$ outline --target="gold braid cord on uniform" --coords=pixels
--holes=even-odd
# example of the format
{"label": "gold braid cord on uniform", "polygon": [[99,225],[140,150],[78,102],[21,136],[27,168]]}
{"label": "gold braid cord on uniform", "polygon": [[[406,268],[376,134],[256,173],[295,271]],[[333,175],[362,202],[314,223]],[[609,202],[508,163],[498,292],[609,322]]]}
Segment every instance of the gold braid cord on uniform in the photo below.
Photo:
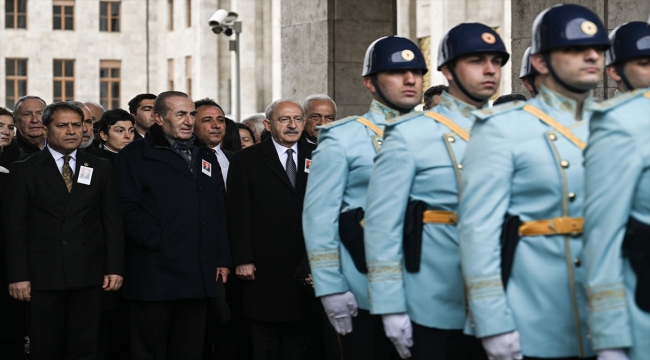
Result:
{"label": "gold braid cord on uniform", "polygon": [[72,182],[73,173],[69,163],[71,156],[67,155],[63,156],[64,159],[64,163],[62,167],[62,176],[66,185],[68,192],[71,192],[73,181]]}
{"label": "gold braid cord on uniform", "polygon": [[364,118],[360,117],[356,119],[356,121],[362,124],[371,130],[380,137],[382,137],[383,139],[384,133],[382,129],[381,129],[375,124],[369,120]]}
{"label": "gold braid cord on uniform", "polygon": [[527,103],[522,109],[537,117],[545,123],[560,133],[564,136],[575,145],[582,150],[586,149],[586,144],[576,135],[568,128],[563,125],[541,110]]}
{"label": "gold braid cord on uniform", "polygon": [[448,118],[438,113],[430,111],[427,111],[423,114],[437,121],[447,127],[451,130],[457,135],[467,142],[469,141],[470,137],[469,133],[461,127]]}

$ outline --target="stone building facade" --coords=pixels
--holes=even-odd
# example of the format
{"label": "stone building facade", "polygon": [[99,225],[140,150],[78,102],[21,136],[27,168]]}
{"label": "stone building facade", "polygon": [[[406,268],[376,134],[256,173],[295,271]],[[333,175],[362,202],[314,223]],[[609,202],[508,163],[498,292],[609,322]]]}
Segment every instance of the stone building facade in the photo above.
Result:
{"label": "stone building facade", "polygon": [[241,116],[261,112],[271,100],[280,96],[280,0],[0,0],[0,105],[11,107],[18,96],[27,93],[43,97],[47,102],[70,99],[101,102],[107,108],[121,107],[126,109],[129,99],[138,94],[146,92],[155,93],[173,89],[188,93],[194,98],[210,97],[216,99],[228,114],[231,110],[231,53],[228,49],[228,36],[213,34],[208,24],[209,17],[220,7],[237,12],[243,25],[241,40]]}

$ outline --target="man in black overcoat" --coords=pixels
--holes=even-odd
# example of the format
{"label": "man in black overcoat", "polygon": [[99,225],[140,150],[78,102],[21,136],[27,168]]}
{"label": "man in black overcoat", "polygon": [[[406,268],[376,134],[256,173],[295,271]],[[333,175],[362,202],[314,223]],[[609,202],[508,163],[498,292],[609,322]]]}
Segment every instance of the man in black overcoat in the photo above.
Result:
{"label": "man in black overcoat", "polygon": [[301,105],[289,100],[277,100],[267,107],[265,125],[272,135],[264,141],[235,153],[232,157],[227,180],[228,195],[227,210],[231,249],[237,276],[243,280],[243,313],[251,322],[253,348],[255,359],[303,359],[307,340],[307,320],[313,309],[314,296],[301,285],[295,276],[297,268],[304,256],[305,249],[301,223],[303,202],[309,167],[313,145],[299,138],[305,124]]}
{"label": "man in black overcoat", "polygon": [[217,279],[220,275],[225,283],[231,264],[219,167],[215,153],[192,134],[195,108],[191,99],[182,92],[169,91],[159,94],[154,103],[155,124],[151,126],[143,139],[132,142],[118,153],[115,166],[121,199],[126,237],[126,268],[123,297],[129,300],[129,324],[131,336],[131,353],[133,359],[201,359],[208,299],[217,297]]}
{"label": "man in black overcoat", "polygon": [[124,272],[124,243],[122,218],[114,175],[109,162],[78,150],[82,140],[84,113],[73,103],[60,102],[47,106],[41,115],[48,146],[26,160],[12,163],[9,181],[2,204],[11,204],[11,211],[3,215],[7,261],[7,277],[10,295],[19,300],[30,302],[31,313],[30,322],[31,359],[96,359],[100,316],[102,308],[103,291],[117,290],[121,285]]}

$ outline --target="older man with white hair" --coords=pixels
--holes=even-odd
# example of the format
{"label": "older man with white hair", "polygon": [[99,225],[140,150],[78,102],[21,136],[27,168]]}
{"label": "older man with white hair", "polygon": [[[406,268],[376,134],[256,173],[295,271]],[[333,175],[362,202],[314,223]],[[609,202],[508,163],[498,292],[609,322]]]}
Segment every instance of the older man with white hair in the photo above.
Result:
{"label": "older man with white hair", "polygon": [[304,101],[302,105],[306,121],[303,136],[307,141],[316,145],[319,131],[317,127],[332,122],[336,119],[337,110],[336,103],[329,96],[322,94],[316,94],[308,96]]}

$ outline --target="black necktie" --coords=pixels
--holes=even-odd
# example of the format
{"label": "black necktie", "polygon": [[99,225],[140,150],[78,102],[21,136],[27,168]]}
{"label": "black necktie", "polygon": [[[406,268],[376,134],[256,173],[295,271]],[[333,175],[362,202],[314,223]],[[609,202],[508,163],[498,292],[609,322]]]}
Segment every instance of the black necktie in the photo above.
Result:
{"label": "black necktie", "polygon": [[291,149],[289,149],[285,152],[287,153],[286,168],[286,172],[293,187],[295,188],[297,171],[296,169],[296,165],[292,155],[294,151]]}
{"label": "black necktie", "polygon": [[[219,170],[220,182],[221,190],[225,203],[226,194],[226,190],[225,183],[221,169],[220,165],[217,160],[217,164],[219,165]],[[217,156],[217,153],[215,149],[212,149],[213,153],[215,153],[215,156]]]}

